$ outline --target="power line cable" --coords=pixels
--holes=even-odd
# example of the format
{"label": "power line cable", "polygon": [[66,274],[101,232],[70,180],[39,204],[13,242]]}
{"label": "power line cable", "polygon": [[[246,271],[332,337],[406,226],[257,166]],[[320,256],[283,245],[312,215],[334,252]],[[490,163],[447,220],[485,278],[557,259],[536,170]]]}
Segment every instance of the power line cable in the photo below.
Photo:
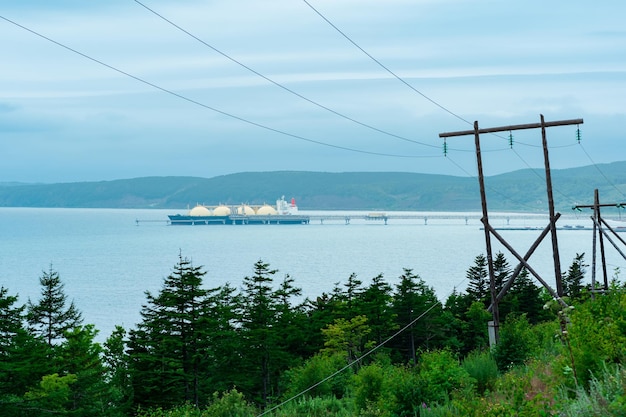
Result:
{"label": "power line cable", "polygon": [[[498,195],[506,200],[508,200],[518,205],[518,206],[527,208],[530,211],[535,211],[536,209],[535,207],[529,206],[527,204],[517,201],[516,200],[487,184],[484,185],[490,191]],[[445,157],[449,161],[468,176],[472,178],[477,179],[476,175],[470,173],[459,164],[452,159],[448,156]]]}
{"label": "power line cable", "polygon": [[[444,306],[438,298],[430,307],[417,317],[391,336],[358,358],[320,381],[312,385],[275,406],[270,408],[259,414],[255,417],[261,417],[304,395],[308,392],[358,363],[385,345],[399,335],[411,327],[425,316],[432,310],[439,305]],[[447,293],[446,300],[452,295],[461,284],[468,280],[467,275],[459,282],[457,286],[454,286],[452,291]]]}
{"label": "power line cable", "polygon": [[581,143],[579,141],[580,148],[587,157],[591,162],[592,164],[605,180],[620,194],[624,197],[626,198],[626,194],[625,194],[611,181],[608,178],[604,173],[594,161]]}
{"label": "power line cable", "polygon": [[269,409],[256,416],[256,417],[260,417],[298,398],[325,382],[331,379],[337,375],[350,368],[375,352],[403,332],[412,326],[438,305],[443,305],[440,300],[438,300],[425,311],[415,319],[378,345],[373,348],[342,368],[327,377],[307,388],[299,393]]}
{"label": "power line cable", "polygon": [[144,84],[178,98],[212,111],[234,119],[272,132],[277,133],[297,139],[316,144],[342,150],[359,153],[380,156],[400,158],[426,158],[443,157],[440,155],[432,155],[428,156],[420,155],[402,155],[368,151],[323,142],[287,132],[261,124],[239,116],[215,108],[165,88],[115,67],[59,42],[38,32],[20,24],[10,19],[0,15],[0,19],[12,24],[37,36],[100,65],[126,76]]}
{"label": "power line cable", "polygon": [[297,92],[274,80],[218,49],[174,22],[138,0],[133,0],[138,4],[172,26],[219,54],[265,80],[286,91],[316,106],[354,123],[375,131],[395,138],[428,147],[439,148],[439,146],[426,143],[415,140],[386,131],[355,119],[308,98]]}
{"label": "power line cable", "polygon": [[335,25],[319,11],[306,0],[302,1],[347,40],[391,75],[398,80],[425,99],[449,114],[466,123],[471,125],[472,123],[436,101],[417,89],[398,75],[369,53],[359,45]]}
{"label": "power line cable", "polygon": [[[533,174],[537,176],[540,180],[545,181],[545,176],[540,175],[534,168],[529,165],[515,149],[511,149],[517,157],[530,169]],[[570,201],[571,204],[576,204],[576,200],[570,196],[569,196],[562,192],[557,188],[553,185],[552,188],[558,193],[566,199]]]}
{"label": "power line cable", "polygon": [[[382,68],[395,78],[425,99],[449,114],[466,123],[472,125],[472,123],[422,92],[414,87],[409,83],[390,69],[379,60],[369,53],[334,24],[324,15],[306,0],[302,1],[349,42]],[[537,145],[521,142],[516,142],[522,145],[532,147],[541,147],[541,145]],[[508,140],[507,138],[496,133],[490,133],[493,135],[504,140]],[[572,145],[566,145],[562,147],[571,146]]]}

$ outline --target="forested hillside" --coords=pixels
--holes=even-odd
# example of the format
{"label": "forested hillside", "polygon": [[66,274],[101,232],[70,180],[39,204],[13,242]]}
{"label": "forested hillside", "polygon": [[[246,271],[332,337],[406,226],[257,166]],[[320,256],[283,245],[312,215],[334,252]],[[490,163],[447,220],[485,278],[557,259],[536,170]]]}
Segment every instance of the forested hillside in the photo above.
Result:
{"label": "forested hillside", "polygon": [[[231,174],[212,178],[180,177],[151,177],[111,181],[51,184],[0,184],[0,207],[90,207],[113,208],[169,208],[182,209],[199,204],[272,204],[283,195],[288,199],[295,197],[299,207],[304,210],[366,210],[475,211],[481,210],[477,178],[393,172],[369,172],[337,173],[280,171]],[[626,162],[609,164],[562,170],[553,170],[552,175],[556,208],[568,212],[574,204],[592,204],[594,189],[599,189],[602,201],[623,202],[626,191]],[[485,178],[489,207],[493,210],[546,212],[547,208],[546,184],[543,171],[529,169]]]}
{"label": "forested hillside", "polygon": [[[583,284],[587,266],[583,254],[577,256],[563,275],[566,309],[535,284],[526,270],[520,274],[499,306],[502,323],[499,343],[489,349],[487,323],[490,319],[487,262],[481,254],[467,270],[467,289],[454,292],[441,302],[421,278],[406,268],[393,288],[381,274],[364,280],[354,274],[315,299],[294,303],[301,291],[289,274],[279,279],[270,265],[258,260],[251,276],[244,277],[239,290],[229,284],[209,289],[202,284],[207,271],[182,256],[157,293],[146,293],[146,303],[140,307],[142,321],[134,328],[117,327],[103,345],[93,341],[98,330],[83,321],[79,307],[69,302],[59,273],[51,268],[40,277],[41,298],[24,302],[6,288],[0,288],[0,416],[132,416],[153,417],[354,416],[371,417],[420,416],[621,416],[626,414],[626,371],[623,365],[626,351],[626,290],[616,270],[610,288],[594,294]],[[513,271],[501,252],[493,259],[497,290],[501,289]]]}

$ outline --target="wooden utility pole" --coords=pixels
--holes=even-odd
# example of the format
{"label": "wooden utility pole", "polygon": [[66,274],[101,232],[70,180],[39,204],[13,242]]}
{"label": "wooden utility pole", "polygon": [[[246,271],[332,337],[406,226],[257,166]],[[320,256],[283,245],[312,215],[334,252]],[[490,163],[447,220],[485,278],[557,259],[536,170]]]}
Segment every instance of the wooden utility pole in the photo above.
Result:
{"label": "wooden utility pole", "polygon": [[[563,297],[563,289],[561,275],[560,257],[559,254],[556,227],[556,221],[550,168],[546,135],[546,124],[543,115],[540,115],[541,123],[542,142],[544,157],[544,162],[546,178],[546,183],[550,221],[550,231],[551,235],[554,264],[554,268],[556,281],[556,290],[559,297]],[[582,124],[582,119],[580,121]]]}
{"label": "wooden utility pole", "polygon": [[[498,305],[499,301],[504,295],[506,290],[500,294],[495,294],[495,281],[493,265],[491,242],[491,235],[493,235],[510,250],[519,261],[525,267],[563,304],[561,298],[563,294],[556,228],[556,222],[560,214],[555,213],[546,134],[546,127],[573,125],[583,124],[583,119],[577,119],[549,122],[545,122],[544,116],[540,114],[540,123],[515,125],[482,129],[478,129],[478,122],[474,122],[474,130],[440,133],[439,137],[444,138],[460,136],[474,135],[475,142],[482,210],[483,216],[481,220],[484,226],[486,247],[490,281],[491,303],[490,309],[492,313],[495,344],[499,338],[499,312]],[[550,223],[535,246],[547,235],[548,229],[551,233],[555,275],[557,291],[552,290],[546,282],[537,274],[533,270],[527,262],[534,249],[530,250],[525,257],[521,257],[489,224],[487,202],[484,184],[484,176],[482,166],[482,159],[480,147],[480,134],[501,132],[541,128],[548,199],[550,218]],[[506,284],[507,290],[511,286],[515,275]],[[521,265],[517,268],[521,270]]]}
{"label": "wooden utility pole", "polygon": [[478,172],[482,211],[482,218],[481,220],[484,224],[485,237],[490,289],[492,312],[493,339],[496,344],[499,339],[499,312],[497,300],[493,262],[492,249],[491,245],[490,232],[488,228],[488,213],[486,195],[484,183],[484,177],[482,165],[482,160],[480,146],[480,133],[477,120],[474,123],[474,133]]}
{"label": "wooden utility pole", "polygon": [[600,207],[616,207],[620,208],[626,206],[626,203],[616,203],[600,204],[599,199],[599,194],[598,189],[594,189],[594,204],[590,205],[579,205],[572,207],[575,209],[589,208],[593,209],[593,215],[591,218],[593,222],[592,267],[592,297],[596,287],[596,243],[597,237],[599,237],[600,247],[600,252],[603,275],[603,290],[607,291],[609,286],[606,264],[604,242],[605,236],[625,260],[626,256],[603,228],[603,224],[622,244],[626,245],[626,243],[601,216],[600,211]]}

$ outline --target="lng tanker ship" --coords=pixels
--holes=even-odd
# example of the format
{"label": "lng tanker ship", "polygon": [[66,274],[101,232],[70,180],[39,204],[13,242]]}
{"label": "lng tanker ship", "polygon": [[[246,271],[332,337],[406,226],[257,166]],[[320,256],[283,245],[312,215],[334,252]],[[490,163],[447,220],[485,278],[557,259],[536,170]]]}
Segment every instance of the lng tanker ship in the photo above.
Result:
{"label": "lng tanker ship", "polygon": [[212,206],[198,205],[190,210],[186,215],[177,214],[168,216],[171,225],[209,225],[232,224],[308,224],[310,220],[309,216],[298,214],[298,210],[294,197],[289,204],[283,197],[276,201],[276,206],[272,206],[267,204],[261,205],[252,205],[242,204],[238,206],[232,206],[224,205]]}

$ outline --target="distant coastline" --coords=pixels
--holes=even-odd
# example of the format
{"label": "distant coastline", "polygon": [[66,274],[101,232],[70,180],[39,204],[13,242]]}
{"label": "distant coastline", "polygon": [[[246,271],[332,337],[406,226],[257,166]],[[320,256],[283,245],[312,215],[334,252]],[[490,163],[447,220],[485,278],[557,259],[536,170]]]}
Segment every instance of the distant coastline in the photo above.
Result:
{"label": "distant coastline", "polygon": [[[46,184],[0,183],[0,207],[125,208],[147,208],[180,210],[200,204],[227,204],[231,205],[273,202],[279,196],[297,199],[300,210],[359,210],[376,212],[385,211],[418,211],[473,212],[481,210],[477,178],[398,172],[357,172],[339,173],[287,171],[238,173],[211,178],[187,177],[148,177],[107,181]],[[615,163],[552,171],[556,209],[564,214],[569,213],[575,204],[592,204],[594,191],[598,188],[602,202],[624,202],[626,198],[626,162]],[[488,209],[503,212],[546,213],[547,208],[545,183],[536,170],[525,169],[487,178]]]}

